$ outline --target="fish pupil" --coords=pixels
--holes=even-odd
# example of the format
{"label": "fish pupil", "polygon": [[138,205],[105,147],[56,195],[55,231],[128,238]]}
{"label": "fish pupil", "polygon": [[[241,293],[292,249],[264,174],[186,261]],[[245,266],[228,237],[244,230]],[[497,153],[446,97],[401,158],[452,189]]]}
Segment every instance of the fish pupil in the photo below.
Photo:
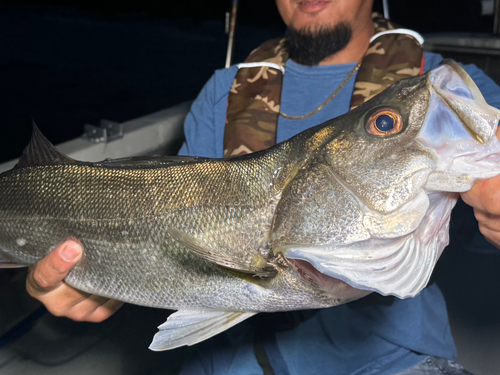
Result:
{"label": "fish pupil", "polygon": [[376,120],[376,125],[377,129],[383,132],[387,132],[393,129],[394,127],[394,120],[391,116],[387,115],[380,115]]}

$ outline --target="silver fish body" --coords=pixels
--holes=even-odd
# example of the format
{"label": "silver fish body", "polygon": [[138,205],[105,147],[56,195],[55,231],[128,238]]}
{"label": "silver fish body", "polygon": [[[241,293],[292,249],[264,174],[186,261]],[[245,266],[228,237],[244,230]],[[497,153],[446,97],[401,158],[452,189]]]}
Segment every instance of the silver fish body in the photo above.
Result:
{"label": "silver fish body", "polygon": [[[78,239],[85,248],[84,256],[65,281],[83,291],[141,305],[179,310],[161,327],[151,348],[158,351],[201,341],[256,313],[336,306],[364,296],[373,291],[405,298],[417,295],[425,286],[436,262],[447,243],[447,225],[457,192],[468,190],[476,180],[500,174],[500,147],[494,135],[500,112],[486,104],[478,89],[462,69],[451,62],[421,77],[401,81],[359,108],[300,134],[268,150],[228,160],[196,158],[137,158],[91,163],[77,162],[58,153],[36,129],[32,140],[16,168],[0,175],[0,263],[32,265],[69,237]],[[381,132],[377,124],[380,116],[390,116],[400,128]]]}
{"label": "silver fish body", "polygon": [[122,167],[121,162],[110,161],[99,164],[69,163],[20,168],[5,173],[0,180],[1,207],[0,234],[2,246],[13,262],[32,265],[67,238],[79,239],[85,250],[84,257],[67,278],[67,282],[84,291],[142,305],[172,309],[191,308],[219,309],[237,311],[277,311],[301,308],[331,306],[345,301],[319,291],[297,274],[284,258],[272,256],[270,263],[279,271],[272,277],[255,277],[250,268],[239,272],[223,267],[196,254],[171,233],[182,233],[216,253],[220,252],[251,266],[255,259],[269,255],[262,248],[266,242],[284,179],[274,172],[284,163],[284,153],[277,150],[255,160],[251,158],[239,162],[214,160],[162,161],[147,160],[147,167],[141,161],[133,160],[139,167]]}

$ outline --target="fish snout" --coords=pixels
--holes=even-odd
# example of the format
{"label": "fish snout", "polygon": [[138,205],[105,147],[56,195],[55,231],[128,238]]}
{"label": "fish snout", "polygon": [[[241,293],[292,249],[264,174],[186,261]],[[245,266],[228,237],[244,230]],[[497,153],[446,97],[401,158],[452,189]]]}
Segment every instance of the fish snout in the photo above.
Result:
{"label": "fish snout", "polygon": [[[452,60],[445,60],[440,67],[430,72],[429,79],[431,90],[436,97],[430,99],[440,101],[444,106],[439,111],[450,111],[457,119],[456,125],[461,125],[473,139],[480,143],[485,144],[489,142],[494,137],[500,118],[500,111],[487,103],[477,86],[469,75],[459,64]],[[454,128],[452,134],[445,134],[453,140],[457,136],[462,136],[463,132]],[[439,124],[441,128],[443,124]]]}
{"label": "fish snout", "polygon": [[430,94],[427,113],[417,139],[421,145],[433,152],[435,160],[435,170],[429,177],[425,187],[427,191],[463,192],[469,190],[474,182],[478,180],[495,176],[500,173],[500,142],[496,139],[495,135],[500,119],[500,111],[488,104],[472,79],[463,68],[454,61],[448,60],[442,66],[429,72],[428,83]]}

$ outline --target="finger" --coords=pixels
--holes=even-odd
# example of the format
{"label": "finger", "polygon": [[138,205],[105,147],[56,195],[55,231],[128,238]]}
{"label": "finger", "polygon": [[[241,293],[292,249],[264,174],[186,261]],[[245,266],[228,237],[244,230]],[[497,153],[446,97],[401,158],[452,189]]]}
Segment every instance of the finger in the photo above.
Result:
{"label": "finger", "polygon": [[460,194],[465,203],[477,209],[493,214],[500,214],[500,175],[477,183],[467,192]]}
{"label": "finger", "polygon": [[94,295],[90,295],[86,298],[85,298],[72,306],[66,311],[65,316],[73,320],[78,321],[88,321],[90,316],[102,305],[106,303],[110,298]]}
{"label": "finger", "polygon": [[479,209],[483,211],[485,210],[483,199],[481,192],[483,188],[483,182],[479,182],[472,186],[472,188],[468,191],[461,194],[461,197],[466,204],[475,208]]}
{"label": "finger", "polygon": [[114,314],[117,310],[123,306],[124,302],[109,299],[104,303],[95,309],[95,310],[89,317],[87,321],[92,322],[100,322],[105,320]]}
{"label": "finger", "polygon": [[66,316],[71,319],[77,321],[96,322],[100,322],[106,319],[115,313],[123,304],[123,302],[112,300],[101,296],[91,295],[86,299],[73,307],[67,312]]}
{"label": "finger", "polygon": [[36,297],[38,295],[49,292],[61,285],[62,281],[69,271],[81,258],[83,254],[83,248],[76,242],[70,240],[61,245],[36,264],[30,271],[27,281],[27,288],[32,296]]}
{"label": "finger", "polygon": [[493,230],[490,228],[480,223],[479,224],[479,229],[487,241],[494,245],[495,247],[500,248],[500,234],[497,230]]}
{"label": "finger", "polygon": [[474,209],[474,214],[478,222],[486,226],[492,230],[496,230],[500,231],[500,215],[494,215],[488,212],[483,211],[478,209]]}
{"label": "finger", "polygon": [[56,288],[46,293],[39,293],[34,296],[45,305],[49,312],[56,316],[67,316],[69,311],[76,305],[77,305],[91,296],[92,295],[76,289],[63,282]]}
{"label": "finger", "polygon": [[100,322],[106,319],[122,306],[122,302],[111,300],[107,298],[83,292],[76,289],[63,282],[59,287],[49,292],[38,297],[52,315],[60,317],[66,317],[76,321]]}

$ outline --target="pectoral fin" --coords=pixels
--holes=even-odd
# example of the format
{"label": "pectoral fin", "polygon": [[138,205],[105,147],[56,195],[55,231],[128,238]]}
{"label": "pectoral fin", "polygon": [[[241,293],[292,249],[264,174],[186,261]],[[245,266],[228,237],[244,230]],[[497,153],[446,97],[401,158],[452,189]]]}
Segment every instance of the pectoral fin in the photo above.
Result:
{"label": "pectoral fin", "polygon": [[170,350],[182,346],[186,345],[190,346],[205,340],[228,329],[246,319],[256,314],[252,312],[240,312],[203,310],[179,310],[168,317],[167,321],[158,327],[160,331],[155,335],[149,348],[154,351]]}
{"label": "pectoral fin", "polygon": [[202,241],[188,234],[169,227],[168,232],[175,240],[194,253],[203,258],[224,267],[237,271],[245,273],[250,273],[262,278],[272,277],[277,274],[276,268],[257,252],[256,253],[252,262],[248,263],[242,260],[223,253],[217,253]]}

